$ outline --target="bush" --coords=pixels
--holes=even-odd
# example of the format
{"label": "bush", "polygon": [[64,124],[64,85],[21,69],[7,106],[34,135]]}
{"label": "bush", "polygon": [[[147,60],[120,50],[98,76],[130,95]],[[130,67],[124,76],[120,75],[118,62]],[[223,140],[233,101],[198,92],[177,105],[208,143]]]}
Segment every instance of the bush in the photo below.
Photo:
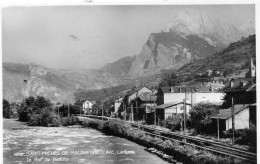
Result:
{"label": "bush", "polygon": [[192,127],[193,128],[195,129],[197,133],[204,134],[210,134],[214,133],[214,128],[211,127],[213,127],[211,117],[214,115],[218,113],[218,109],[215,105],[208,103],[200,103],[197,105],[192,107],[192,108],[190,111],[190,119]]}
{"label": "bush", "polygon": [[[43,109],[47,108],[50,109],[51,107],[51,105],[50,100],[47,99],[41,96],[37,96],[37,98],[35,98],[32,96],[29,97],[24,99],[21,106],[19,107],[17,111],[19,116],[19,120],[25,122],[31,121],[29,120],[31,119],[30,117],[34,114],[39,114],[43,112]],[[31,118],[34,119],[36,118]]]}
{"label": "bush", "polygon": [[26,122],[28,122],[30,119],[30,109],[28,107],[24,107],[22,106],[20,107],[19,107],[17,111],[18,113],[19,121]]}
{"label": "bush", "polygon": [[49,109],[42,109],[39,114],[35,113],[34,113],[30,115],[30,119],[28,125],[31,126],[41,126],[50,127],[59,126],[61,125],[61,121],[59,115],[58,115]]}
{"label": "bush", "polygon": [[11,118],[13,114],[12,110],[10,109],[10,105],[8,101],[4,99],[3,100],[3,117],[6,118]]}
{"label": "bush", "polygon": [[109,121],[104,123],[103,131],[106,133],[111,134],[118,136],[127,136],[128,132],[127,132],[131,127],[131,126],[123,121],[117,120],[111,120]]}
{"label": "bush", "polygon": [[[257,137],[256,133],[257,135],[256,129],[254,126],[253,128],[245,129],[241,129],[235,130],[235,143],[237,144],[244,145],[248,145],[250,149],[251,150],[255,152],[256,152],[257,140],[256,135]],[[223,136],[223,137],[230,138],[232,137],[232,129],[231,129],[227,131],[226,131]]]}
{"label": "bush", "polygon": [[182,115],[178,114],[179,115],[174,115],[170,117],[167,118],[164,122],[164,123],[166,126],[166,128],[170,129],[172,131],[180,130],[181,126],[181,121]]}
{"label": "bush", "polygon": [[73,115],[71,116],[69,116],[64,119],[62,119],[62,125],[64,126],[79,125],[80,123],[78,119],[78,118]]}
{"label": "bush", "polygon": [[32,114],[28,123],[29,126],[41,126],[41,121],[40,114],[33,114],[33,116]]}

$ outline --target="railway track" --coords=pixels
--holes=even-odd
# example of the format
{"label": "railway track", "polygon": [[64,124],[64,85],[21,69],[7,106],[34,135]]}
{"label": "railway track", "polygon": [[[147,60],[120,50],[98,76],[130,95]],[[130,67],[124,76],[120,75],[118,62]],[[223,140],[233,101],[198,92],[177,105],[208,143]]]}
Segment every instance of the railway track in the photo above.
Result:
{"label": "railway track", "polygon": [[[250,152],[246,150],[234,147],[231,145],[220,142],[209,140],[201,138],[190,136],[180,134],[163,130],[151,126],[136,124],[137,123],[128,122],[132,127],[137,128],[143,130],[146,134],[166,140],[179,141],[180,143],[195,147],[199,149],[201,149],[209,151],[213,153],[225,156],[229,156],[235,158],[237,158],[255,163],[257,163],[257,157],[256,153]],[[86,116],[86,117],[98,119],[102,120],[102,116],[98,116],[88,115],[90,116]],[[108,120],[116,119],[116,118],[103,117],[103,121]]]}
{"label": "railway track", "polygon": [[[153,127],[142,125],[138,125],[134,123],[130,123],[133,127],[137,127],[145,131],[147,134],[152,135],[159,137],[163,139],[167,139],[177,141],[181,141],[182,144],[184,144],[196,147],[200,149],[202,149],[210,151],[217,154],[223,155],[250,161],[256,163],[257,159],[257,155],[254,153],[247,151],[243,149],[240,149],[224,143],[208,140],[201,138],[194,137],[190,136],[183,136],[183,135],[158,129]],[[185,138],[186,142],[183,141]]]}

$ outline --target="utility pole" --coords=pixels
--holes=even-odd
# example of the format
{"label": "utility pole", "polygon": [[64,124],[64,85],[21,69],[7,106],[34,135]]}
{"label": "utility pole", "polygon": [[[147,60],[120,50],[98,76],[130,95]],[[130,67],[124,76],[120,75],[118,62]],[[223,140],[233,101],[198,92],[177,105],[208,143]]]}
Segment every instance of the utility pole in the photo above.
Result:
{"label": "utility pole", "polygon": [[193,95],[192,86],[191,88],[191,106],[192,108],[193,100]]}
{"label": "utility pole", "polygon": [[154,107],[153,105],[154,111],[154,124],[156,127],[156,113],[155,100],[154,102]]}
{"label": "utility pole", "polygon": [[90,114],[89,101],[88,103],[87,101],[88,107],[88,115],[90,115]]}
{"label": "utility pole", "polygon": [[[186,99],[183,100],[184,113],[183,118],[184,116],[184,126],[183,131],[184,143],[186,143],[186,138],[185,140],[186,132]],[[186,92],[186,91],[185,90],[185,92]]]}
{"label": "utility pole", "polygon": [[217,127],[218,133],[217,131],[218,137],[218,142],[219,140],[219,116],[217,116]]}
{"label": "utility pole", "polygon": [[133,123],[134,119],[133,116],[134,118],[133,113],[133,105],[131,105],[131,120]]}
{"label": "utility pole", "polygon": [[70,116],[70,112],[69,103],[68,101],[68,116]]}
{"label": "utility pole", "polygon": [[145,93],[144,92],[145,98],[145,121],[147,125],[147,110],[146,97]]}
{"label": "utility pole", "polygon": [[[69,103],[69,99],[68,101],[68,116],[70,116],[70,112]],[[68,92],[68,100],[69,98],[69,90]]]}
{"label": "utility pole", "polygon": [[235,126],[234,113],[234,99],[232,96],[232,107],[231,111],[232,119],[232,143],[234,146],[235,140]]}
{"label": "utility pole", "polygon": [[123,103],[123,107],[125,112],[124,113],[125,117],[124,115],[125,122],[126,120],[126,107],[125,103]]}
{"label": "utility pole", "polygon": [[[139,116],[138,107],[138,103],[136,98],[136,109],[137,117],[137,121],[139,120]],[[137,122],[137,123],[138,123],[139,122]]]}
{"label": "utility pole", "polygon": [[102,111],[102,128],[103,126],[103,101],[101,105]]}

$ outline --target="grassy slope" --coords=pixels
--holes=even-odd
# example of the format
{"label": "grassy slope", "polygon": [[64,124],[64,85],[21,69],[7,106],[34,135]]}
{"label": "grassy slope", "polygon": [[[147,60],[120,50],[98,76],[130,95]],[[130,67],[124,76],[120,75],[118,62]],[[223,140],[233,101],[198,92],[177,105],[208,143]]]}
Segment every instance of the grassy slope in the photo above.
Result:
{"label": "grassy slope", "polygon": [[248,60],[249,62],[252,56],[255,61],[256,52],[255,51],[255,35],[253,35],[246,38],[244,39],[234,43],[232,43],[225,49],[215,54],[204,59],[193,61],[185,65],[177,71],[179,72],[177,73],[204,73],[207,69],[223,71],[226,69],[230,68],[234,68],[237,70],[241,69],[241,66],[245,64]]}

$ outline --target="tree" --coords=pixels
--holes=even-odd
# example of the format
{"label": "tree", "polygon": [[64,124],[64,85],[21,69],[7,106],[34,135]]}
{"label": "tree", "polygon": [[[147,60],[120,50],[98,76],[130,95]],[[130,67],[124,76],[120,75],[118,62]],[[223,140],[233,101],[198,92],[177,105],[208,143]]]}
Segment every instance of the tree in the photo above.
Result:
{"label": "tree", "polygon": [[167,86],[176,86],[174,85],[178,84],[179,80],[178,81],[178,76],[174,73],[165,73],[163,76],[163,78],[159,85],[160,87]]}
{"label": "tree", "polygon": [[43,109],[46,108],[49,110],[52,110],[52,105],[49,99],[44,98],[46,97],[41,96],[37,96],[36,100],[33,96],[31,96],[29,97],[24,99],[21,106],[18,109],[19,120],[24,122],[28,122],[30,119],[31,115],[36,114],[40,114]]}
{"label": "tree", "polygon": [[41,108],[51,107],[52,104],[51,104],[50,100],[45,98],[46,97],[41,96],[37,96],[37,97],[35,101],[35,106],[38,106],[36,107],[43,109]]}
{"label": "tree", "polygon": [[208,103],[200,103],[197,105],[192,107],[192,108],[190,111],[190,116],[192,128],[194,128],[195,129],[197,133],[205,134],[209,134],[214,132],[214,128],[213,130],[212,125],[211,117],[216,114],[218,113],[218,107],[212,104]]}
{"label": "tree", "polygon": [[12,114],[12,111],[11,111],[9,102],[5,99],[3,99],[3,117],[6,118],[10,118]]}
{"label": "tree", "polygon": [[233,74],[235,71],[233,68],[228,68],[224,70],[223,75],[225,77],[227,77],[227,75]]}
{"label": "tree", "polygon": [[34,106],[35,100],[36,99],[32,96],[31,96],[27,98],[25,98],[25,104],[30,107]]}

